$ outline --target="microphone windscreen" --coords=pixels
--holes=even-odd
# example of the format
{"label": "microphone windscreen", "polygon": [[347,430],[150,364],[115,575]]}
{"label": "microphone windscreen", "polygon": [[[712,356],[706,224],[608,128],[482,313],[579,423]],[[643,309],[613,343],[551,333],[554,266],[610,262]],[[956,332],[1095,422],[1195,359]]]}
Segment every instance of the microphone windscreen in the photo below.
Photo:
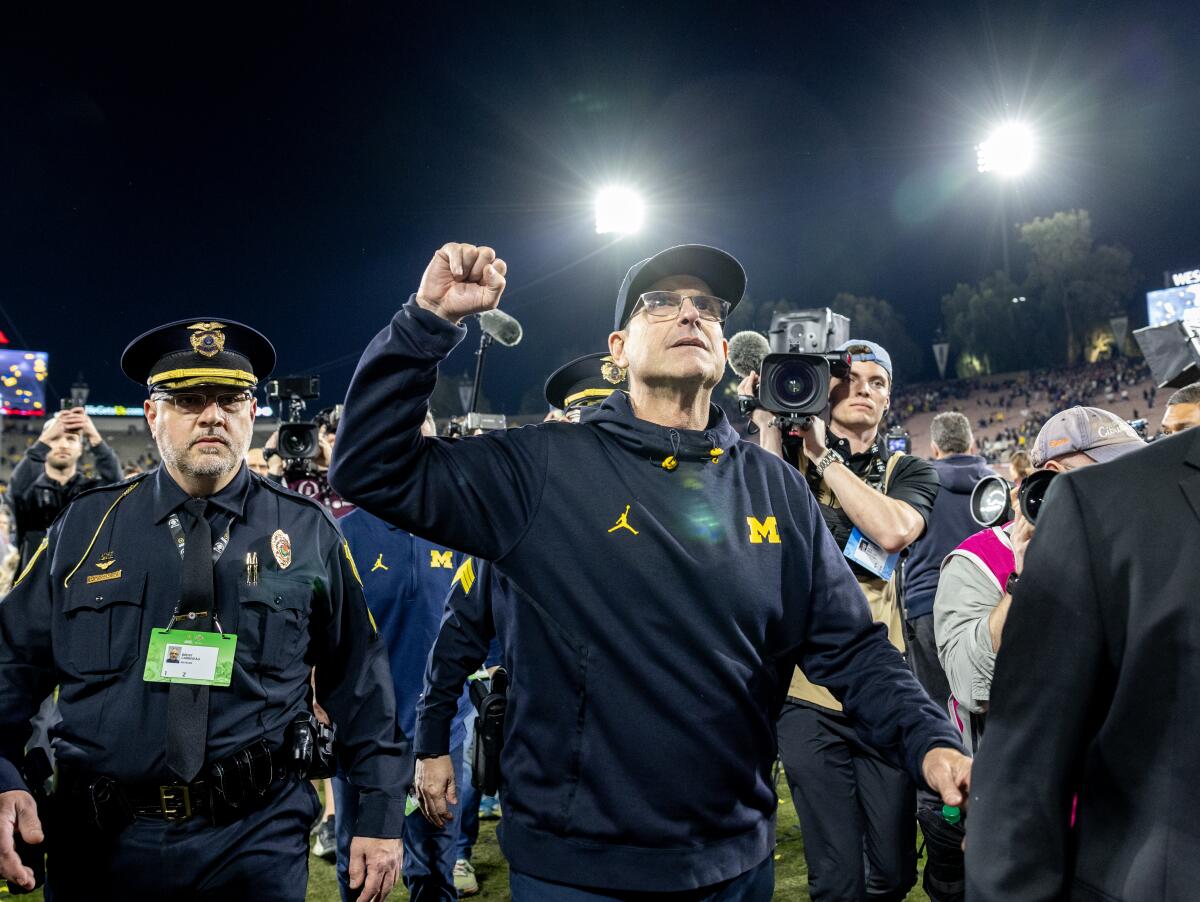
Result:
{"label": "microphone windscreen", "polygon": [[734,334],[729,341],[728,363],[733,372],[740,377],[744,378],[752,372],[758,372],[761,368],[762,362],[765,356],[770,353],[770,345],[766,338],[758,332],[752,331],[744,331]]}
{"label": "microphone windscreen", "polygon": [[509,347],[515,346],[522,340],[523,332],[521,325],[514,317],[498,309],[483,311],[479,316],[481,329],[498,342]]}

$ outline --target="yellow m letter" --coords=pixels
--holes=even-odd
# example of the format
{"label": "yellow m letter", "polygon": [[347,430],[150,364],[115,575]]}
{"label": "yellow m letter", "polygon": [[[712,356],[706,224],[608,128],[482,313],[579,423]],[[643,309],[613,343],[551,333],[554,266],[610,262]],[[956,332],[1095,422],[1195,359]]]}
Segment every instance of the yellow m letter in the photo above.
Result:
{"label": "yellow m letter", "polygon": [[441,551],[431,549],[431,568],[439,568],[452,569],[453,565],[452,556],[453,552],[449,550]]}
{"label": "yellow m letter", "polygon": [[779,544],[781,540],[778,531],[776,517],[770,515],[762,523],[756,517],[746,517],[750,530],[749,540],[751,544],[762,544],[765,538],[769,544]]}

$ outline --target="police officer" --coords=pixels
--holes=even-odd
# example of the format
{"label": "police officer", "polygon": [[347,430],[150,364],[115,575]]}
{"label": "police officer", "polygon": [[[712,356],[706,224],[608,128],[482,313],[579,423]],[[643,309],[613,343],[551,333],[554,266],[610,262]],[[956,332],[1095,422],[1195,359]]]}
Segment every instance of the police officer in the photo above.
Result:
{"label": "police officer", "polygon": [[[122,357],[123,372],[150,389],[144,412],[162,458],[160,467],[121,483],[84,493],[60,516],[0,608],[0,875],[25,889],[34,886],[37,849],[14,852],[14,838],[36,846],[48,837],[48,886],[55,899],[133,898],[303,900],[307,881],[307,835],[320,806],[307,778],[330,764],[311,714],[308,674],[317,667],[316,697],[336,722],[338,760],[360,793],[350,875],[363,900],[386,899],[398,872],[407,746],[397,729],[389,670],[347,544],[319,505],[251,473],[245,464],[256,408],[252,390],[274,367],[275,353],[265,336],[239,323],[191,319],[168,324],[134,339]],[[34,802],[40,785],[20,759],[34,707],[58,683],[62,723],[52,732],[60,770],[53,799]]]}

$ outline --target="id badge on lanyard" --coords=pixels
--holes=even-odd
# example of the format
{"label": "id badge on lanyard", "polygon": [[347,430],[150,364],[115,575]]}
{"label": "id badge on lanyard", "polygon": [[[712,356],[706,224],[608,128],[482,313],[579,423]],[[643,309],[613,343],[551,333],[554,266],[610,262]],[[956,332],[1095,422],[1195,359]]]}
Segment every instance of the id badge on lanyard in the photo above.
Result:
{"label": "id badge on lanyard", "polygon": [[[153,682],[228,687],[231,683],[237,636],[223,633],[214,610],[212,616],[218,631],[175,629],[175,624],[195,618],[175,613],[168,628],[152,628],[147,649],[144,681]],[[169,518],[169,526],[181,556],[184,552],[184,531],[176,513]],[[232,520],[213,547],[213,562],[214,566],[228,544]]]}

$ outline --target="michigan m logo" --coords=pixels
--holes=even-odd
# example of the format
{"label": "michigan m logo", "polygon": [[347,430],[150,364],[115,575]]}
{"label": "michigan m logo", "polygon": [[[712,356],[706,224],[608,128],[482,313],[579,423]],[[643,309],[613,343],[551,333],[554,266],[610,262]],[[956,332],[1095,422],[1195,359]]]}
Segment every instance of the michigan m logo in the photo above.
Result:
{"label": "michigan m logo", "polygon": [[453,552],[449,550],[441,551],[430,549],[431,557],[430,568],[436,568],[453,569],[453,559],[452,561]]}
{"label": "michigan m logo", "polygon": [[779,544],[781,540],[779,535],[776,517],[771,515],[761,522],[756,517],[748,516],[746,519],[750,529],[749,540],[751,544],[761,544],[765,541],[770,544]]}

